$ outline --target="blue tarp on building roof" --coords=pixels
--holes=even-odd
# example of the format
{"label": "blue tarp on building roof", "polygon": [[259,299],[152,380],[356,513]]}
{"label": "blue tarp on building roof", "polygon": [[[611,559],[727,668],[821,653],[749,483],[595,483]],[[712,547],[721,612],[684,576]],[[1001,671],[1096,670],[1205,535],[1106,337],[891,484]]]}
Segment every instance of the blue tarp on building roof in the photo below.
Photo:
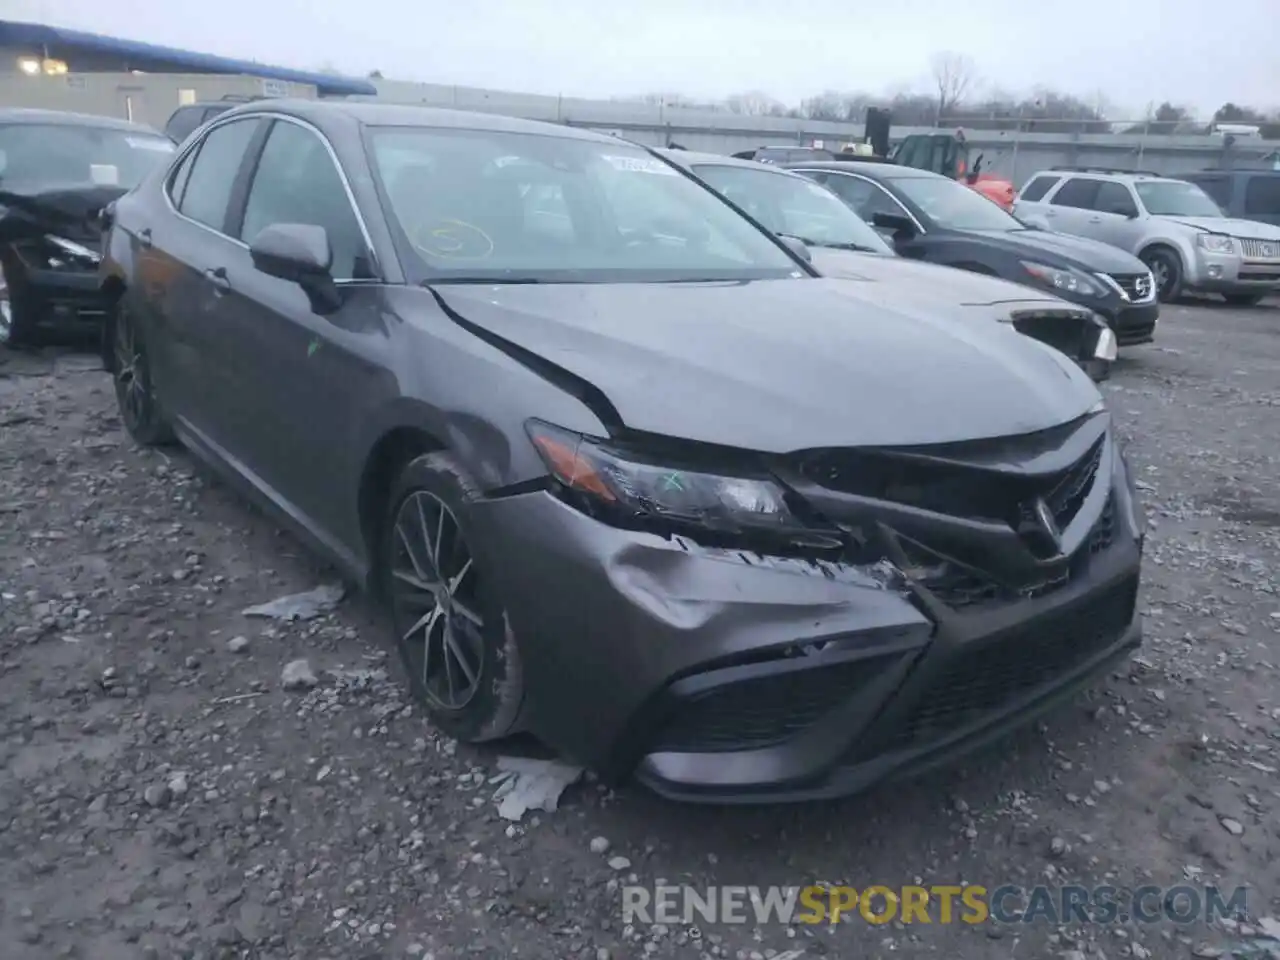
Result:
{"label": "blue tarp on building roof", "polygon": [[200,53],[40,24],[0,20],[0,46],[48,52],[49,56],[59,56],[59,52],[76,50],[112,55],[138,62],[149,62],[184,69],[194,73],[243,74],[274,80],[313,85],[321,96],[377,95],[377,88],[367,80],[292,69]]}

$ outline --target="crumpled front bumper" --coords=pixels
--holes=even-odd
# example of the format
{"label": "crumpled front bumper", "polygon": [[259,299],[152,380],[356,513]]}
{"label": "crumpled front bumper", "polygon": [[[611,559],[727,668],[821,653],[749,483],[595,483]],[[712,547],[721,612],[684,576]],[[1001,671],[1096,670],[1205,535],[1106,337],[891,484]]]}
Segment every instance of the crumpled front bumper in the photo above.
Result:
{"label": "crumpled front bumper", "polygon": [[1023,721],[1094,674],[1140,641],[1135,612],[1141,542],[1121,511],[1108,514],[1108,548],[1090,559],[1087,573],[1045,597],[968,612],[926,608],[874,570],[700,547],[690,542],[606,527],[541,491],[479,503],[469,519],[486,573],[495,580],[521,648],[527,691],[525,723],[540,738],[613,780],[633,774],[658,792],[684,801],[743,802],[804,799],[855,792],[879,780],[955,755]]}

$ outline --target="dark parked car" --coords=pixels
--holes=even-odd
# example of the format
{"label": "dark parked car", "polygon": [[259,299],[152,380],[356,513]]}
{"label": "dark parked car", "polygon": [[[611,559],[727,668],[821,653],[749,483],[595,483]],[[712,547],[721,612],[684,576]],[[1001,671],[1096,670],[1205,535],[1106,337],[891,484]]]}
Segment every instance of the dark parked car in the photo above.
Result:
{"label": "dark parked car", "polygon": [[658,152],[693,173],[767,229],[803,245],[802,254],[825,276],[892,285],[895,297],[907,290],[925,300],[936,300],[943,309],[1005,324],[1057,348],[1079,362],[1096,379],[1104,379],[1116,354],[1116,340],[1106,322],[1089,309],[1070,304],[1051,294],[995,278],[899,258],[887,241],[828,189],[797,173],[748,160],[676,150]]}
{"label": "dark parked car", "polygon": [[0,340],[15,346],[30,343],[54,327],[66,328],[101,322],[103,310],[97,275],[101,239],[100,212],[173,152],[173,144],[146,127],[109,118],[43,110],[0,109],[0,278]]}
{"label": "dark parked car", "polygon": [[1177,178],[1196,184],[1217,203],[1227,217],[1261,222],[1280,227],[1280,169],[1208,169],[1188,174],[1179,174]]}
{"label": "dark parked car", "polygon": [[165,125],[164,132],[175,144],[180,144],[202,125],[242,103],[266,99],[262,97],[227,95],[218,100],[197,102],[178,107],[170,116]]}
{"label": "dark parked car", "polygon": [[112,368],[124,426],[143,444],[175,437],[294,527],[387,606],[412,688],[442,731],[475,742],[526,729],[613,779],[634,773],[661,793],[690,799],[799,798],[841,793],[958,753],[1030,717],[1134,648],[1141,544],[1135,488],[1098,390],[1067,357],[993,323],[965,323],[892,288],[819,277],[782,240],[751,223],[709,188],[653,153],[611,137],[537,122],[376,103],[272,101],[232,109],[188,142],[173,165],[118,202],[104,266],[104,287],[115,295]]}
{"label": "dark parked car", "polygon": [[1151,342],[1160,313],[1153,280],[1147,266],[1131,254],[1102,243],[1029,227],[964,185],[927,171],[893,165],[841,162],[790,166],[833,190],[861,216],[887,233],[903,256],[983,273],[1046,290],[1101,314],[1111,326],[1121,346]]}

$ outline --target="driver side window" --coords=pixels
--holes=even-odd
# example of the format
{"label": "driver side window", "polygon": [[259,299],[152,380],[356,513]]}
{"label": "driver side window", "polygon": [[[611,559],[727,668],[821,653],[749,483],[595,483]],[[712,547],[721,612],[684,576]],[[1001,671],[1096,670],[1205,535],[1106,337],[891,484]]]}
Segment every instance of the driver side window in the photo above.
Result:
{"label": "driver side window", "polygon": [[332,275],[336,280],[373,278],[370,255],[356,216],[332,156],[317,134],[295,123],[277,120],[267,138],[249,193],[239,233],[240,239],[249,244],[267,226],[284,223],[315,225],[325,228],[333,253]]}

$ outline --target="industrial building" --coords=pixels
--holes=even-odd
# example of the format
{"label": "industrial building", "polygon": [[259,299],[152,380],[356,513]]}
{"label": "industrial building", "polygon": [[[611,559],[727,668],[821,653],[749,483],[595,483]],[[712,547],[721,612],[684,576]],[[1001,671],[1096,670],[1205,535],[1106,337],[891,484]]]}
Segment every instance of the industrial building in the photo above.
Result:
{"label": "industrial building", "polygon": [[0,63],[11,64],[8,68],[26,76],[62,76],[85,73],[244,75],[282,83],[315,86],[318,96],[377,95],[376,86],[366,80],[298,70],[154,45],[133,40],[109,37],[47,25],[0,20]]}

